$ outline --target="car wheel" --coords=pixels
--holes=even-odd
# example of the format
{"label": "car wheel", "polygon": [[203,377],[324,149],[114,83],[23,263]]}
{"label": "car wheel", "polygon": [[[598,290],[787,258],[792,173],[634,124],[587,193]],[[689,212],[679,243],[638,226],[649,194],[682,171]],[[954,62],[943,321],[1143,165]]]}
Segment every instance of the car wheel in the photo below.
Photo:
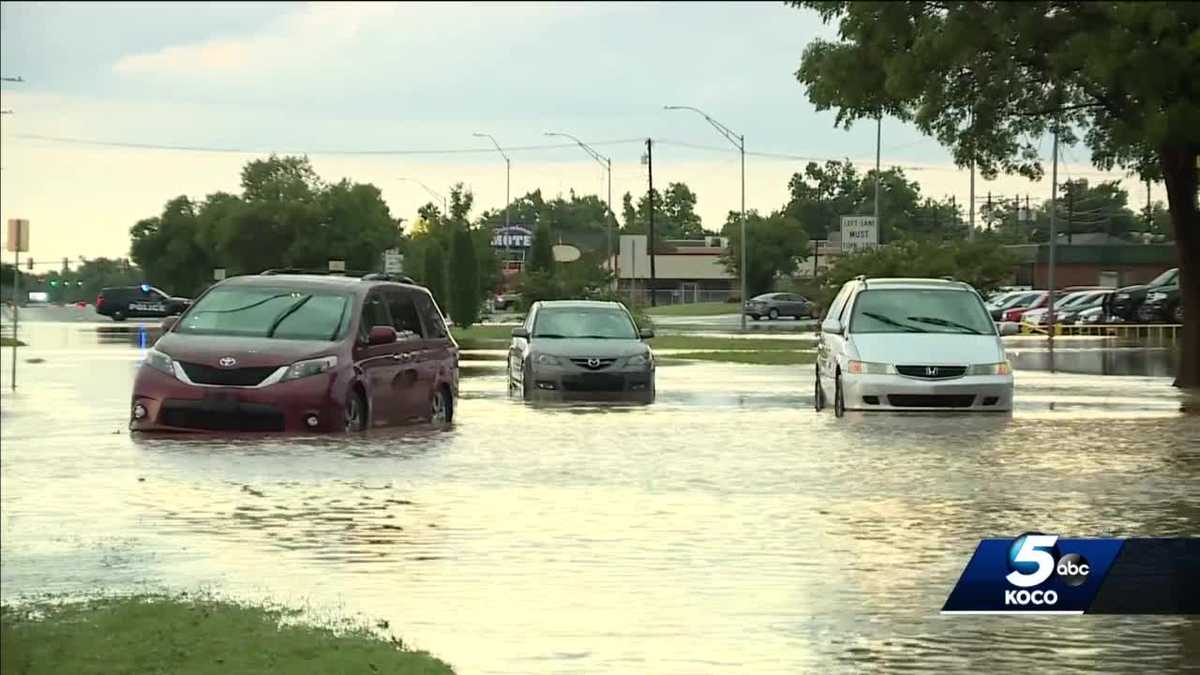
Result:
{"label": "car wheel", "polygon": [[818,371],[815,377],[814,398],[814,408],[816,412],[820,412],[824,410],[825,404],[824,397],[820,382],[819,371]]}
{"label": "car wheel", "polygon": [[1184,320],[1184,308],[1182,302],[1181,302],[1175,306],[1171,313],[1174,322],[1179,324],[1183,324]]}
{"label": "car wheel", "polygon": [[768,320],[776,320],[779,316],[779,311],[775,308],[771,308],[768,313]]}
{"label": "car wheel", "polygon": [[522,391],[522,397],[524,401],[531,401],[533,390],[532,386],[533,380],[533,376],[531,370],[527,365],[523,368]]}
{"label": "car wheel", "polygon": [[347,398],[344,426],[346,432],[360,432],[366,429],[367,423],[367,409],[365,401],[361,393],[356,388]]}
{"label": "car wheel", "polygon": [[835,399],[833,404],[835,416],[839,418],[843,417],[845,413],[845,406],[843,389],[840,374],[839,372],[835,379]]}
{"label": "car wheel", "polygon": [[441,386],[435,393],[431,401],[430,422],[434,424],[448,424],[452,422],[453,416],[453,402],[447,387]]}
{"label": "car wheel", "polygon": [[110,316],[113,321],[118,322],[124,321],[126,318],[125,313],[119,310],[115,310]]}
{"label": "car wheel", "polygon": [[1153,311],[1147,306],[1144,305],[1139,307],[1136,313],[1138,320],[1143,323],[1150,323],[1154,322],[1156,318]]}

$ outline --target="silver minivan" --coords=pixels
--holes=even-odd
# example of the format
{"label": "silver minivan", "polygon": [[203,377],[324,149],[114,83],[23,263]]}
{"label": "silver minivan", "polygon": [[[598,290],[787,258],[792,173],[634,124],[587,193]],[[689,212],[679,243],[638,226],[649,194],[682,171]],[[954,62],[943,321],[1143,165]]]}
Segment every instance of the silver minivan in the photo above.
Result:
{"label": "silver minivan", "polygon": [[938,410],[1011,411],[1014,379],[1000,337],[1018,332],[1016,323],[994,324],[979,294],[967,283],[937,279],[868,279],[860,277],[846,283],[835,297],[821,326],[817,353],[814,408],[821,410],[830,402],[838,418],[847,410]]}

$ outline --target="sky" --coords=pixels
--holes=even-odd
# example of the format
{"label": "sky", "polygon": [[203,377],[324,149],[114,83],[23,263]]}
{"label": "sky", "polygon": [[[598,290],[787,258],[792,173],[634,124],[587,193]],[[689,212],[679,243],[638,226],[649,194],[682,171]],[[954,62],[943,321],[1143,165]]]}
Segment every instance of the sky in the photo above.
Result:
{"label": "sky", "polygon": [[[748,156],[746,170],[746,207],[766,212],[785,204],[788,178],[809,160],[849,158],[870,169],[876,152],[874,124],[835,129],[833,111],[817,112],[794,76],[805,45],[815,38],[836,39],[836,26],[823,25],[815,13],[776,3],[238,3],[0,3],[0,74],[25,80],[2,85],[0,140],[0,217],[31,220],[31,256],[40,261],[128,255],[130,226],[179,194],[197,198],[219,190],[237,191],[240,167],[273,151],[308,154],[321,177],[373,183],[380,188],[394,216],[409,220],[431,196],[413,178],[442,194],[460,180],[475,193],[476,213],[505,204],[505,164],[489,141],[472,133],[487,132],[510,151],[512,197],[540,188],[546,197],[575,192],[606,197],[606,174],[599,164],[565,139],[545,137],[547,131],[573,134],[613,160],[612,192],[618,214],[622,193],[646,191],[645,138],[653,138],[655,187],[683,180],[694,190],[705,227],[718,230],[741,200],[738,152],[697,114],[663,110],[664,105],[694,105],[745,137],[747,151],[788,154],[789,158]],[[882,124],[882,166],[903,166],[926,195],[969,203],[969,172],[955,168],[947,151],[909,125],[885,117]],[[1048,199],[1051,185],[1009,176],[989,182],[976,177],[976,197],[1031,195],[1031,200]],[[1086,148],[1066,148],[1060,177],[1105,178],[1089,165]],[[1132,202],[1145,204],[1145,186],[1128,180]],[[1151,198],[1165,199],[1157,184]]]}

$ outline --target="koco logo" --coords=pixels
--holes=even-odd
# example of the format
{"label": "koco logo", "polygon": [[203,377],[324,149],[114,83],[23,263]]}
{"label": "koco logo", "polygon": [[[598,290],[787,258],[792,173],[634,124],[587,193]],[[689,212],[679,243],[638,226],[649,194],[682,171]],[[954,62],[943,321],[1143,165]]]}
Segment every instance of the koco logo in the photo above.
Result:
{"label": "koco logo", "polygon": [[1071,587],[1076,587],[1085,583],[1091,568],[1083,556],[1076,553],[1060,554],[1057,547],[1058,536],[1031,533],[1015,538],[1009,549],[1008,564],[1010,571],[1005,579],[1018,589],[1005,591],[1005,605],[1054,605],[1059,598],[1055,590],[1029,590],[1042,584],[1057,574],[1064,584]]}

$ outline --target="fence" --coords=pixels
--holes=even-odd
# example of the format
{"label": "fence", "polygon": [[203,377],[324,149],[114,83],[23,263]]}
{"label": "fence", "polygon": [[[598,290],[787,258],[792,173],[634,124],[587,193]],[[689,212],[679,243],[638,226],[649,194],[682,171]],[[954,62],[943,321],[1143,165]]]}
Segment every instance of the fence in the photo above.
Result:
{"label": "fence", "polygon": [[[724,290],[678,289],[658,289],[653,292],[656,305],[669,305],[723,302],[727,302],[731,298],[736,298],[736,291]],[[651,289],[638,289],[623,289],[620,294],[634,304],[650,305]],[[730,302],[731,312],[737,312],[737,302]]]}
{"label": "fence", "polygon": [[[1069,325],[1057,324],[1053,333],[1057,336],[1094,336],[1128,338],[1155,338],[1161,340],[1176,341],[1182,328],[1182,324],[1095,324]],[[1044,327],[1037,327],[1022,324],[1022,331],[1040,335],[1047,335],[1049,331]]]}

